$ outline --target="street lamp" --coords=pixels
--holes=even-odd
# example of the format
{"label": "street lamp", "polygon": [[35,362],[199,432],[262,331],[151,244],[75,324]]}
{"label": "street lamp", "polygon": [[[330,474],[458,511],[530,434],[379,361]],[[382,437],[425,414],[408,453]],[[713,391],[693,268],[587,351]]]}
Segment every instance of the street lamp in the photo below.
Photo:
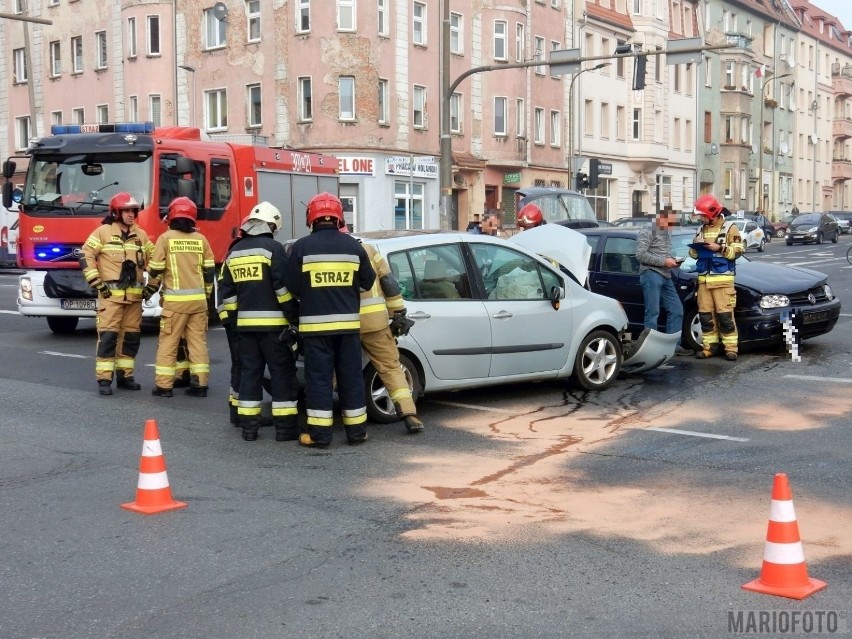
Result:
{"label": "street lamp", "polygon": [[573,76],[569,85],[569,93],[568,97],[569,105],[569,155],[568,178],[568,188],[572,188],[574,171],[575,118],[573,93],[575,81],[584,73],[601,69],[612,64],[609,62],[596,64],[596,66],[581,70]]}
{"label": "street lamp", "polygon": [[[761,86],[761,104],[759,130],[759,160],[758,183],[758,196],[756,206],[756,210],[765,215],[763,195],[763,167],[764,149],[763,145],[764,119],[765,108],[767,99],[765,92],[766,87],[772,82],[778,80],[788,77],[792,77],[793,73],[786,73],[766,79]],[[772,142],[769,149],[774,153],[774,106],[773,109],[773,121]]]}
{"label": "street lamp", "polygon": [[194,67],[187,65],[180,65],[177,67],[191,74],[192,80],[192,91],[191,93],[192,105],[190,113],[190,126],[195,126],[196,94],[196,70]]}

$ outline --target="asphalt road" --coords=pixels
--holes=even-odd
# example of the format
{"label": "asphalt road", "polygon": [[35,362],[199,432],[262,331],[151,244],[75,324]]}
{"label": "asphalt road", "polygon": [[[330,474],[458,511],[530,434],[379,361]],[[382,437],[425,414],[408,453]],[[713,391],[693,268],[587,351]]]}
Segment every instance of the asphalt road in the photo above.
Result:
{"label": "asphalt road", "polygon": [[[314,451],[275,442],[268,427],[256,443],[245,443],[228,421],[226,402],[228,356],[223,331],[211,329],[212,380],[208,399],[151,397],[156,330],[146,329],[139,359],[143,392],[98,397],[94,380],[94,327],[86,321],[74,336],[54,336],[43,321],[14,314],[14,275],[0,272],[0,511],[0,584],[0,636],[4,639],[335,637],[359,638],[722,637],[731,635],[728,614],[740,611],[835,611],[847,634],[852,585],[851,417],[852,413],[852,268],[844,258],[850,235],[836,245],[786,247],[776,240],[753,259],[802,264],[829,273],[836,294],[848,302],[833,333],[806,342],[798,364],[783,351],[746,353],[735,363],[679,357],[670,366],[620,381],[604,393],[584,393],[561,384],[530,384],[427,397],[418,404],[428,430],[420,436],[408,436],[400,424],[371,427],[368,444],[350,449],[338,430],[331,450]],[[744,591],[739,587],[760,573],[774,473],[789,475],[810,575],[827,582],[829,588],[801,602]],[[118,507],[134,498],[143,428],[146,419],[157,419],[173,495],[189,505],[180,511],[144,517]]]}

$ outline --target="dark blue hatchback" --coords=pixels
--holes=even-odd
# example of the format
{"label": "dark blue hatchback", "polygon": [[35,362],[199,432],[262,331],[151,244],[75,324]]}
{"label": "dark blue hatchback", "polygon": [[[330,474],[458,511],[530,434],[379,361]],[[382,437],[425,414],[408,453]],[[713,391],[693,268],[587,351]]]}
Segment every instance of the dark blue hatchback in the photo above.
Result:
{"label": "dark blue hatchback", "polygon": [[[735,317],[739,333],[739,341],[741,349],[776,347],[784,342],[782,318],[795,311],[794,323],[801,338],[806,339],[830,332],[839,318],[841,303],[834,296],[824,274],[810,269],[750,261],[745,255],[738,258],[736,278],[737,302]],[[639,280],[639,264],[635,254],[639,229],[626,227],[577,230],[587,238],[592,250],[589,268],[589,285],[592,291],[619,300],[624,307],[634,336],[642,332],[644,313],[643,293]],[[695,350],[700,348],[701,331],[697,310],[695,261],[688,256],[688,245],[694,236],[694,229],[673,228],[672,233],[674,256],[686,258],[680,268],[674,270],[677,289],[684,305],[683,346]],[[660,313],[660,330],[664,329],[664,313]]]}

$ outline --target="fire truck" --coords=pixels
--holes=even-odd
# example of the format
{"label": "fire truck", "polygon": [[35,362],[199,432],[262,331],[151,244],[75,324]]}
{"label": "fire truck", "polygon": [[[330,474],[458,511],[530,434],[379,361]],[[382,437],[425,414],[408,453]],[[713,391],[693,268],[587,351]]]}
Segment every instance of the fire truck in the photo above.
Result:
{"label": "fire truck", "polygon": [[[198,206],[198,229],[209,239],[218,264],[222,262],[233,239],[237,237],[242,219],[258,201],[268,200],[280,209],[284,221],[277,237],[282,241],[307,234],[303,215],[308,201],[318,192],[338,193],[339,174],[337,157],[264,146],[244,145],[202,139],[200,129],[189,127],[156,127],[150,122],[121,124],[53,125],[51,135],[32,142],[24,156],[14,156],[3,163],[3,204],[8,208],[16,201],[19,212],[18,267],[27,270],[19,279],[18,309],[22,315],[45,317],[52,332],[73,333],[80,317],[95,317],[97,297],[82,276],[79,263],[82,245],[107,214],[111,197],[119,192],[130,192],[142,206],[137,221],[153,240],[168,228],[165,219],[169,203],[177,196],[189,196]],[[14,190],[10,180],[16,173],[15,157],[28,159],[24,188]],[[153,299],[143,304],[143,316],[156,318],[161,310],[157,299]]]}

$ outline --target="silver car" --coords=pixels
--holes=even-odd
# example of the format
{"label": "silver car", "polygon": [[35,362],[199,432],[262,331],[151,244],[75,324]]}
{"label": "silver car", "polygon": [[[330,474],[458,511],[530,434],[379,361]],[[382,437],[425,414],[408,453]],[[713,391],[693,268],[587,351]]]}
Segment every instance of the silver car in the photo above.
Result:
{"label": "silver car", "polygon": [[[635,342],[630,341],[625,313],[619,303],[586,289],[590,249],[583,235],[558,225],[548,225],[522,232],[509,240],[483,235],[429,231],[398,231],[358,234],[360,240],[373,244],[387,260],[401,285],[409,318],[415,322],[408,335],[399,339],[400,360],[415,397],[423,394],[507,383],[568,378],[585,390],[605,390],[621,372],[640,372],[660,365],[672,357],[680,336],[647,331]],[[396,420],[393,405],[374,367],[365,359],[364,371],[370,420],[381,423]]]}

